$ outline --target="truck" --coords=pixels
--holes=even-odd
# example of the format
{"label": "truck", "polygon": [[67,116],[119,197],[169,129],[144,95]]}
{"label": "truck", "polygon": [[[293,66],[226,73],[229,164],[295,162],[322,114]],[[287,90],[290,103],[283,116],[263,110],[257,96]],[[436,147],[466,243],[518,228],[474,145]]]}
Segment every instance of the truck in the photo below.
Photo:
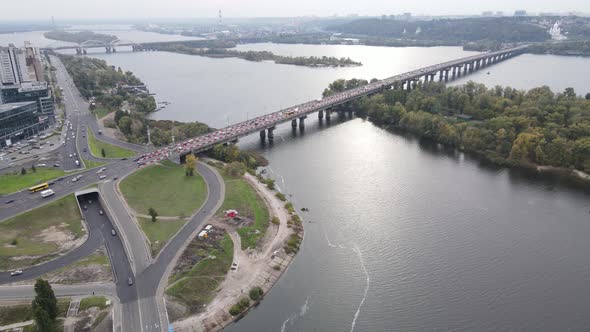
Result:
{"label": "truck", "polygon": [[51,189],[46,189],[48,190],[41,191],[41,196],[44,198],[48,197],[55,194],[55,192]]}

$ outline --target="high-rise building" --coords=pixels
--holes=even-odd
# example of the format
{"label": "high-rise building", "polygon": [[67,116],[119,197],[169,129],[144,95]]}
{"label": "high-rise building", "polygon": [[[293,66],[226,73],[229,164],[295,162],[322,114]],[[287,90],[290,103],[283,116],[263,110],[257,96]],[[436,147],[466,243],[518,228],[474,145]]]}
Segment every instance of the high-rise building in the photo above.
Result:
{"label": "high-rise building", "polygon": [[43,67],[40,54],[37,48],[32,47],[27,41],[24,48],[20,49],[11,44],[6,48],[0,48],[0,104],[2,112],[0,119],[2,134],[0,138],[0,144],[9,144],[23,138],[36,134],[40,131],[45,129],[55,122],[54,103],[51,91],[44,77]]}

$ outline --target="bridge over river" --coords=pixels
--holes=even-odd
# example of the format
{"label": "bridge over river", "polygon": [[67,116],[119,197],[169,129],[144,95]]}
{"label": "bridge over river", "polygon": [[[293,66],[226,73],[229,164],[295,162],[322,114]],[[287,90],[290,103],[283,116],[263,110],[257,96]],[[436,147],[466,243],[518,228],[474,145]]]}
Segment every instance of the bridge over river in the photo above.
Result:
{"label": "bridge over river", "polygon": [[192,153],[197,153],[210,149],[216,145],[236,141],[240,138],[258,132],[263,140],[267,137],[271,142],[274,138],[273,132],[277,125],[290,121],[293,127],[304,128],[304,121],[309,114],[317,112],[319,118],[330,117],[330,109],[334,107],[368,95],[374,94],[390,88],[410,90],[415,87],[418,81],[433,82],[438,75],[438,80],[446,82],[450,79],[462,76],[518,55],[525,52],[527,45],[493,52],[479,54],[411,71],[355,88],[320,99],[311,101],[285,109],[248,120],[196,137],[177,142],[143,155],[136,160],[140,167],[164,159],[180,160],[180,156]]}

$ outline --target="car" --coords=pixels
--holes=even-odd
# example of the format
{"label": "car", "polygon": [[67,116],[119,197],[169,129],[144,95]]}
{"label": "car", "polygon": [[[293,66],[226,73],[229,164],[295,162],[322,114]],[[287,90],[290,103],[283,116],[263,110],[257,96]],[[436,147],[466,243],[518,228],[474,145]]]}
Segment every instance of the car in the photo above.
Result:
{"label": "car", "polygon": [[126,158],[122,158],[121,160],[127,160],[129,158],[124,157]]}
{"label": "car", "polygon": [[128,279],[128,284],[129,286],[133,285],[133,280],[130,276]]}
{"label": "car", "polygon": [[72,182],[74,182],[78,181],[78,180],[75,176],[73,179],[72,177]]}
{"label": "car", "polygon": [[17,276],[23,274],[23,271],[21,270],[16,270],[14,271],[13,271],[9,274],[12,276]]}
{"label": "car", "polygon": [[112,229],[111,231],[111,235],[114,236],[116,236],[116,232],[115,229]]}
{"label": "car", "polygon": [[48,166],[44,163],[39,163],[41,164],[37,164],[37,167],[44,167]]}
{"label": "car", "polygon": [[14,202],[14,199],[9,199],[11,200],[7,200],[5,203],[5,204],[9,204]]}
{"label": "car", "polygon": [[85,210],[87,210],[87,205],[84,205],[83,208]]}
{"label": "car", "polygon": [[100,174],[99,179],[101,179],[101,180],[106,178],[106,175],[101,175]]}
{"label": "car", "polygon": [[60,167],[60,164],[59,163],[55,163],[54,165],[53,163],[53,167]]}
{"label": "car", "polygon": [[75,153],[72,154],[75,156],[77,156],[77,154]]}
{"label": "car", "polygon": [[87,149],[85,148],[83,148],[83,152],[87,152]]}
{"label": "car", "polygon": [[71,154],[69,154],[69,158],[73,158],[73,155]]}
{"label": "car", "polygon": [[99,210],[99,214],[102,215],[104,214],[103,210]]}

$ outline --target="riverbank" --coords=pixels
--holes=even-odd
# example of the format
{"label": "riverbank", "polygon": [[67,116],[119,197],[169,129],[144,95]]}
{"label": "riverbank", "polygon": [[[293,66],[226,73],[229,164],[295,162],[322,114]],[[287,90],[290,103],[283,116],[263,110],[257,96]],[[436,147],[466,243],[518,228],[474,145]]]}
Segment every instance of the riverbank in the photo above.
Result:
{"label": "riverbank", "polygon": [[[279,199],[274,191],[268,188],[255,177],[247,173],[243,176],[248,183],[254,187],[264,200],[272,216],[276,217],[275,222],[271,223],[264,238],[257,249],[241,250],[241,243],[239,235],[218,218],[211,223],[215,226],[226,229],[233,242],[234,257],[233,261],[238,264],[236,270],[230,270],[225,279],[218,288],[216,296],[205,308],[201,313],[173,323],[175,331],[218,331],[244,315],[248,309],[237,315],[233,316],[229,313],[230,308],[241,299],[248,296],[248,291],[255,287],[261,287],[263,294],[267,293],[286,270],[297,252],[286,250],[288,241],[298,232],[290,224],[294,214],[285,207],[285,203]],[[258,301],[250,302],[249,308],[258,305]]]}

